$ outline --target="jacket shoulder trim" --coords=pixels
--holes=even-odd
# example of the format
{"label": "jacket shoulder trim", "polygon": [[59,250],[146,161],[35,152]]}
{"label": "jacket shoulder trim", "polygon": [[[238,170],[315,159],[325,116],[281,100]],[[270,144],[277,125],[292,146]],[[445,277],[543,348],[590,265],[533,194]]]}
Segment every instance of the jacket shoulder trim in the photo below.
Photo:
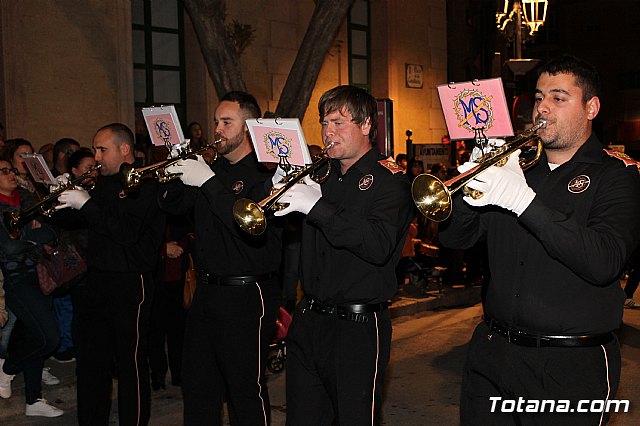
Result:
{"label": "jacket shoulder trim", "polygon": [[387,157],[389,158],[378,161],[379,164],[394,174],[399,173],[404,173],[404,170],[399,166],[397,164],[393,159],[392,157]]}
{"label": "jacket shoulder trim", "polygon": [[640,162],[628,156],[628,155],[621,152],[609,149],[603,149],[605,153],[612,157],[624,162],[624,164],[626,167],[630,166],[634,166],[640,170]]}

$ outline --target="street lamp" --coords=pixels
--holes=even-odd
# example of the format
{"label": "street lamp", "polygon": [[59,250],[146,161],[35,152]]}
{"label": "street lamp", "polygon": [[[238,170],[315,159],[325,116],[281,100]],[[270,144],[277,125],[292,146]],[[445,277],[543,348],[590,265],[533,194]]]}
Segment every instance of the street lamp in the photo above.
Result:
{"label": "street lamp", "polygon": [[538,29],[545,23],[548,3],[548,0],[518,0],[512,1],[512,9],[509,11],[510,0],[499,0],[496,15],[496,22],[498,29],[506,36],[508,43],[514,43],[514,53],[515,58],[508,60],[507,64],[514,74],[519,75],[523,75],[535,67],[538,61],[535,59],[522,59],[522,44],[528,40],[533,39]]}

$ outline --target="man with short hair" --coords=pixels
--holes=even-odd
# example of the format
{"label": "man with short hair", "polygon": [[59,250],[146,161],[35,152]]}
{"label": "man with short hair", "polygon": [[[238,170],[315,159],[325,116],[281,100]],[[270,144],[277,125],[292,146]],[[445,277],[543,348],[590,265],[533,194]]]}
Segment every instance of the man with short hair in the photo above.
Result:
{"label": "man with short hair", "polygon": [[222,425],[222,406],[225,396],[231,424],[249,426],[268,425],[270,421],[270,407],[265,377],[266,361],[280,302],[280,288],[278,278],[282,247],[282,230],[277,221],[271,221],[263,235],[249,235],[240,229],[233,217],[233,204],[240,198],[259,200],[267,195],[266,189],[271,186],[271,174],[265,166],[259,163],[253,151],[249,131],[244,120],[260,117],[260,109],[254,97],[248,93],[235,91],[222,97],[215,111],[215,134],[219,157],[211,168],[202,158],[183,160],[166,170],[172,173],[180,173],[181,182],[172,182],[161,189],[159,201],[162,208],[173,214],[193,214],[195,235],[193,257],[199,274],[197,288],[188,315],[185,333],[182,380],[185,425]]}
{"label": "man with short hair", "polygon": [[318,105],[322,130],[322,139],[333,165],[329,178],[320,185],[307,178],[306,185],[295,185],[281,197],[280,203],[289,204],[277,216],[297,212],[305,215],[302,231],[301,277],[305,297],[296,307],[287,338],[287,425],[373,425],[381,406],[384,377],[390,355],[391,337],[391,321],[388,306],[397,289],[395,268],[399,261],[413,211],[408,180],[400,167],[391,159],[384,159],[375,147],[377,111],[375,99],[363,89],[351,86],[338,86],[324,93]]}
{"label": "man with short hair", "polygon": [[81,189],[66,190],[59,198],[60,209],[69,208],[75,211],[65,211],[74,226],[85,226],[90,230],[87,254],[88,274],[87,284],[77,289],[77,302],[75,314],[77,365],[78,418],[80,426],[108,425],[111,400],[112,374],[117,373],[119,423],[123,425],[147,425],[150,414],[150,390],[147,345],[148,324],[154,289],[152,277],[159,254],[164,231],[165,215],[159,210],[157,202],[157,182],[152,180],[144,181],[137,192],[127,193],[121,187],[120,167],[125,163],[132,164],[134,160],[134,141],[132,132],[125,124],[113,123],[99,129],[93,139],[95,158],[101,173],[91,194]]}
{"label": "man with short hair", "polygon": [[[484,194],[478,198],[467,195],[454,197],[451,221],[438,232],[441,243],[450,248],[467,249],[486,239],[491,275],[484,302],[484,317],[472,336],[463,375],[460,411],[462,425],[515,424],[565,425],[605,424],[609,415],[604,412],[579,412],[578,400],[609,400],[615,397],[620,378],[621,362],[619,344],[614,332],[622,322],[624,294],[619,283],[620,276],[640,237],[640,222],[636,219],[640,206],[640,179],[636,162],[617,158],[605,150],[591,128],[600,108],[598,72],[592,65],[573,56],[563,55],[542,64],[536,86],[532,121],[545,127],[537,131],[544,148],[539,162],[524,174],[518,162],[519,149],[513,153],[503,167],[491,166],[474,178],[467,186]],[[502,400],[520,401],[571,401],[565,412],[520,410],[502,410]],[[474,168],[476,163],[465,163],[458,169],[462,173]]]}

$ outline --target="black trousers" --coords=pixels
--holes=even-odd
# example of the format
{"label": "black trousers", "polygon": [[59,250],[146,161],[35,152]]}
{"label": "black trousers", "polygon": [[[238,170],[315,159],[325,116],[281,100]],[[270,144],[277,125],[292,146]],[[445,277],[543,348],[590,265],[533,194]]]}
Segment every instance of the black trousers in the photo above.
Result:
{"label": "black trousers", "polygon": [[95,426],[108,425],[111,402],[112,375],[115,368],[118,381],[118,409],[120,425],[148,425],[150,413],[150,396],[149,369],[147,359],[147,339],[149,328],[149,319],[154,287],[151,273],[114,273],[90,270],[86,286],[77,288],[74,318],[74,327],[76,331],[78,418],[80,426]]}
{"label": "black trousers", "polygon": [[388,310],[378,313],[371,313],[368,323],[359,323],[307,310],[305,301],[297,306],[287,337],[287,349],[286,372],[287,426],[338,425],[353,426],[374,424],[381,406],[384,377],[390,356],[391,334],[391,322]]}
{"label": "black trousers", "polygon": [[[615,398],[620,379],[621,357],[617,340],[601,346],[572,348],[546,348],[524,347],[509,343],[506,339],[491,331],[483,321],[476,329],[471,341],[463,374],[460,411],[461,425],[598,425],[607,423],[608,414],[600,412],[578,412],[580,400],[590,400],[582,409],[590,409],[592,401],[605,401]],[[569,401],[572,412],[565,413],[551,412],[550,405],[546,405],[544,413],[526,412],[535,408],[535,401],[545,401]],[[601,404],[595,403],[596,408]]]}
{"label": "black trousers", "polygon": [[188,312],[184,343],[182,378],[182,386],[184,406],[184,424],[188,426],[197,425],[222,425],[222,401],[226,398],[231,425],[259,426],[270,424],[270,406],[265,377],[267,351],[275,329],[275,323],[280,303],[280,289],[277,279],[237,286],[226,286],[198,283],[191,308]]}
{"label": "black trousers", "polygon": [[38,278],[34,269],[20,274],[5,274],[4,288],[6,293],[6,305],[14,314],[17,318],[9,343],[7,356],[4,366],[4,372],[8,374],[16,374],[23,370],[25,382],[25,395],[26,403],[33,404],[37,399],[42,398],[41,387],[42,370],[45,357],[51,354],[59,344],[60,338],[52,307],[52,298],[43,294],[38,284]]}

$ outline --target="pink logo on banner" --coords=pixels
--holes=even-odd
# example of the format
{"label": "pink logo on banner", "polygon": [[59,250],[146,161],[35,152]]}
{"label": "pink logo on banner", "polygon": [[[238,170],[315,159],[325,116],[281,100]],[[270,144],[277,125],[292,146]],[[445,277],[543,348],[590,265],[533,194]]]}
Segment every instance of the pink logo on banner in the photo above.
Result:
{"label": "pink logo on banner", "polygon": [[300,149],[298,131],[289,129],[255,126],[253,129],[255,133],[256,142],[256,147],[259,157],[269,159],[273,162],[279,162],[281,157],[287,158],[292,165],[297,165],[301,166],[305,164],[304,157]]}

